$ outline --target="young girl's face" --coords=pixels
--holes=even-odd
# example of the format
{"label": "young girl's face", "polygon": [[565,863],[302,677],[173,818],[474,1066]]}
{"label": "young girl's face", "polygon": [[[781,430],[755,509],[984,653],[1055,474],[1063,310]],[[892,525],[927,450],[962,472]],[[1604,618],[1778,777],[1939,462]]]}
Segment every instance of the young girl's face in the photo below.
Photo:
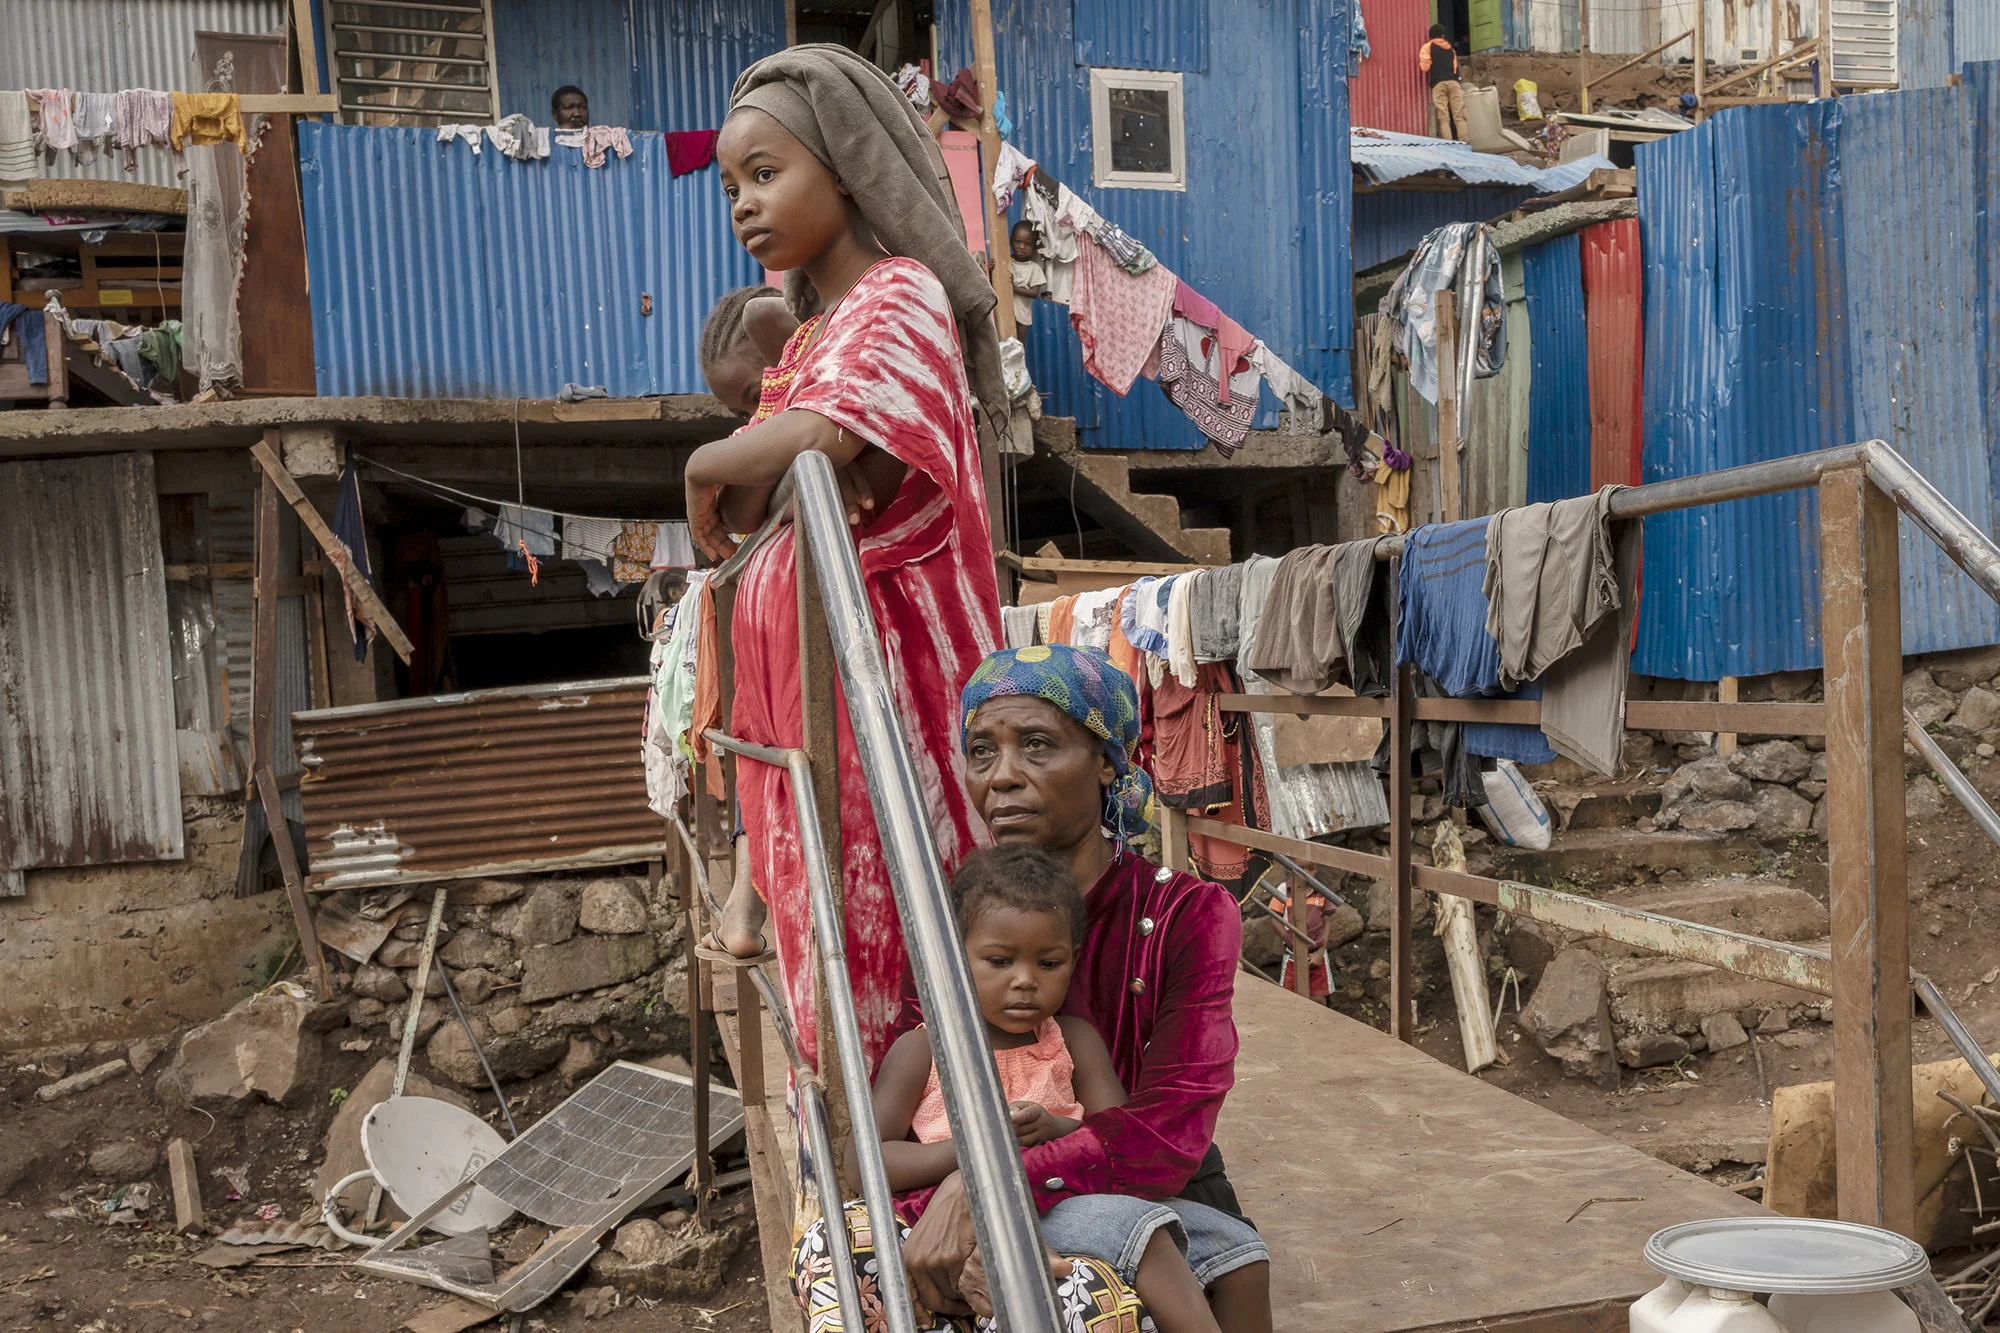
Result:
{"label": "young girl's face", "polygon": [[770,271],[785,271],[802,266],[822,254],[843,234],[852,231],[851,204],[833,173],[773,117],[756,108],[744,108],[728,117],[718,140],[717,155],[735,236],[752,257]]}
{"label": "young girl's face", "polygon": [[965,945],[982,1014],[991,1029],[1017,1035],[1030,1034],[1059,1011],[1066,994],[1075,962],[1070,923],[1058,912],[1024,910],[996,904],[981,911],[965,935]]}

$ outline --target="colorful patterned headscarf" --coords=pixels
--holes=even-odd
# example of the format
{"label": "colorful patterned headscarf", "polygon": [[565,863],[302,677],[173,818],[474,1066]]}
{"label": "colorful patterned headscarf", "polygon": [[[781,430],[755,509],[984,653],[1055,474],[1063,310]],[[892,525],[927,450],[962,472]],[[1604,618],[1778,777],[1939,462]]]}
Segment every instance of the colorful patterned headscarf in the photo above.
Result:
{"label": "colorful patterned headscarf", "polygon": [[1133,759],[1139,739],[1138,699],[1134,681],[1099,650],[1055,643],[989,653],[963,687],[960,706],[962,750],[975,712],[988,700],[1010,696],[1038,697],[1052,704],[1097,736],[1117,775],[1105,791],[1103,819],[1121,844],[1129,845],[1151,833],[1152,781]]}

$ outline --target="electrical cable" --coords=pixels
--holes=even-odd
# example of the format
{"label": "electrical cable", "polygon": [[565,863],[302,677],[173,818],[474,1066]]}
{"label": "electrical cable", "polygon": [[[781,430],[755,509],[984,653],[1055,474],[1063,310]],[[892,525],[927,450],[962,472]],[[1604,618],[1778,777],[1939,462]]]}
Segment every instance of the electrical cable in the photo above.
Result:
{"label": "electrical cable", "polygon": [[[462,1008],[446,969],[440,963],[438,970],[445,992],[497,1099],[508,1126],[510,1139],[518,1138],[519,1134],[503,1091]],[[420,1005],[422,996],[412,998],[411,1003]]]}

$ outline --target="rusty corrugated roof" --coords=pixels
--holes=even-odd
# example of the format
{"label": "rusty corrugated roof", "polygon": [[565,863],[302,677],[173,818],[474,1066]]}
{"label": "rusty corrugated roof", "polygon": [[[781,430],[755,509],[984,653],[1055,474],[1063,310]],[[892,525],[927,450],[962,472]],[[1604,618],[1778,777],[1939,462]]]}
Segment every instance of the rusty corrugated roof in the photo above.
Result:
{"label": "rusty corrugated roof", "polygon": [[306,772],[301,784],[309,843],[311,888],[326,889],[608,865],[645,859],[663,854],[665,822],[649,808],[639,744],[648,682],[639,677],[491,690],[296,713],[292,728]]}

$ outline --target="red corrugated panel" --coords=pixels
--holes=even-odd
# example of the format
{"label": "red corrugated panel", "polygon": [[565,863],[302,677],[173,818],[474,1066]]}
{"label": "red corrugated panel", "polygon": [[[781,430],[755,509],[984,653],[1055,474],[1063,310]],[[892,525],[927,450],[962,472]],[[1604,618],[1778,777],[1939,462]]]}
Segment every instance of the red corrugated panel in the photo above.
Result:
{"label": "red corrugated panel", "polygon": [[1409,0],[1360,0],[1372,54],[1361,63],[1359,74],[1350,79],[1351,125],[1414,134],[1430,134],[1430,103],[1426,78],[1417,63],[1418,54],[1427,36],[1430,20],[1429,7]]}
{"label": "red corrugated panel", "polygon": [[1642,431],[1643,336],[1643,284],[1639,222],[1636,218],[1599,223],[1581,230],[1582,273],[1586,300],[1586,323],[1591,425],[1591,485],[1594,490],[1610,483],[1637,484],[1641,481],[1640,454]]}

